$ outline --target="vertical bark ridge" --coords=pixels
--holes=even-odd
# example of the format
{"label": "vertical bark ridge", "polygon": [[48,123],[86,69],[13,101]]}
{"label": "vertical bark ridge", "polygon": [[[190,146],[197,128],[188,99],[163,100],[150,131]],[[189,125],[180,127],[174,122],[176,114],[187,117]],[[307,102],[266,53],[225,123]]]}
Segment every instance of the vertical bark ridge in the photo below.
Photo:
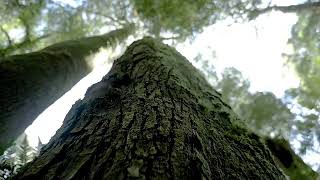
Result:
{"label": "vertical bark ridge", "polygon": [[249,132],[241,126],[241,122],[232,111],[230,107],[223,102],[220,95],[210,86],[196,69],[181,55],[173,49],[149,38],[145,38],[134,43],[129,47],[124,55],[115,62],[110,72],[98,83],[89,88],[84,99],[76,103],[66,117],[63,125],[45,148],[37,159],[28,166],[28,170],[21,173],[16,179],[286,179],[282,173],[275,164],[269,152],[258,136]]}

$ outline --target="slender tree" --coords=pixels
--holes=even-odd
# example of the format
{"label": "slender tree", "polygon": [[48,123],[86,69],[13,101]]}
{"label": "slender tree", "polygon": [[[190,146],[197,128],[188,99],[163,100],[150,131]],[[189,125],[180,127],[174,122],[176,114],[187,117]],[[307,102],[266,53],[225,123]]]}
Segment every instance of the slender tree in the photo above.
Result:
{"label": "slender tree", "polygon": [[36,148],[36,155],[38,156],[40,154],[41,150],[44,145],[41,140],[39,136],[38,137],[38,144]]}
{"label": "slender tree", "polygon": [[39,157],[24,170],[16,179],[129,179],[133,178],[142,179],[286,179],[275,163],[270,153],[257,135],[251,133],[242,127],[241,122],[236,116],[228,105],[221,100],[221,95],[214,90],[197,70],[181,55],[171,48],[149,38],[145,38],[132,44],[121,58],[116,60],[110,72],[98,83],[89,88],[84,99],[77,101],[65,119],[63,125],[49,143],[43,149]]}
{"label": "slender tree", "polygon": [[19,166],[23,166],[29,162],[34,158],[35,153],[35,149],[30,146],[29,143],[27,136],[28,135],[24,135],[24,136],[21,142],[18,146],[17,149],[18,147],[16,154],[17,152],[17,161],[19,165]]}
{"label": "slender tree", "polygon": [[66,92],[82,78],[90,72],[92,68],[86,57],[97,51],[102,47],[110,47],[125,40],[129,35],[133,33],[134,29],[133,24],[100,36],[97,36],[55,44],[37,52],[21,55],[7,57],[0,61],[0,132],[0,154],[26,129],[41,112]]}

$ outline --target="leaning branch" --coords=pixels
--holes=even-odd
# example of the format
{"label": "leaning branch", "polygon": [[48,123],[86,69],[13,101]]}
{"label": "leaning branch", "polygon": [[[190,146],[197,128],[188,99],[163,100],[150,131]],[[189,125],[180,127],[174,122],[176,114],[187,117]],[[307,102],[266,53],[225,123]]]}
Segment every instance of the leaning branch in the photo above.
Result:
{"label": "leaning branch", "polygon": [[50,34],[47,34],[43,35],[33,39],[26,38],[21,42],[14,44],[12,44],[8,46],[4,49],[2,49],[2,54],[3,52],[2,56],[6,56],[11,54],[13,52],[17,50],[26,48],[35,43],[39,42],[41,40],[46,38],[50,36]]}
{"label": "leaning branch", "polygon": [[285,13],[296,13],[307,10],[315,10],[320,9],[320,1],[318,2],[309,2],[301,4],[286,6],[272,6],[266,7],[268,8],[254,10],[249,13],[249,19],[253,19],[259,16],[260,15],[267,13],[271,11],[279,11]]}

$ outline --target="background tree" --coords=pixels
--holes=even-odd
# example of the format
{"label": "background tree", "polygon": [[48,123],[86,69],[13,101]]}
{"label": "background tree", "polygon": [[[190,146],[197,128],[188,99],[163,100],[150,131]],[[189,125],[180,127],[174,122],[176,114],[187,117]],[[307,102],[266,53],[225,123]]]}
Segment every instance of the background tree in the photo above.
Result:
{"label": "background tree", "polygon": [[25,135],[22,140],[21,144],[18,145],[17,156],[18,165],[22,166],[26,164],[32,160],[34,159],[35,153],[36,150],[32,148],[29,144],[27,137],[27,135]]}
{"label": "background tree", "polygon": [[39,51],[27,54],[6,57],[0,63],[0,92],[0,153],[10,146],[13,141],[30,125],[37,116],[56,100],[60,97],[92,70],[93,64],[88,56],[96,52],[103,47],[112,47],[125,40],[134,28],[130,24],[129,26],[108,33],[103,35],[75,40],[53,45]]}
{"label": "background tree", "polygon": [[269,92],[258,92],[252,93],[249,91],[250,85],[249,81],[244,79],[239,71],[233,68],[227,68],[222,74],[222,78],[218,83],[216,87],[222,94],[225,100],[232,106],[234,110],[241,118],[245,119],[247,126],[257,133],[264,136],[274,137],[279,136],[284,138],[289,139],[290,129],[290,123],[294,120],[295,116],[293,114],[282,100],[277,98],[273,93]]}

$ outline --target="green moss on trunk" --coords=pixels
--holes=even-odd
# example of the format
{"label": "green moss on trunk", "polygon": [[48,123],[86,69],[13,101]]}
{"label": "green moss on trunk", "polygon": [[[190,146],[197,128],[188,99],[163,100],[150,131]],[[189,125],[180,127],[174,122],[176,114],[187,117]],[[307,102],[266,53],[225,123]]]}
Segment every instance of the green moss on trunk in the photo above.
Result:
{"label": "green moss on trunk", "polygon": [[66,117],[63,125],[42,152],[40,156],[29,166],[27,171],[22,172],[16,179],[286,179],[282,173],[275,164],[269,152],[257,136],[240,127],[241,122],[232,111],[230,107],[221,100],[221,96],[213,89],[193,66],[181,55],[173,49],[149,38],[145,38],[132,44],[123,56],[116,61],[111,70],[101,81],[89,88],[84,99],[76,103]]}

